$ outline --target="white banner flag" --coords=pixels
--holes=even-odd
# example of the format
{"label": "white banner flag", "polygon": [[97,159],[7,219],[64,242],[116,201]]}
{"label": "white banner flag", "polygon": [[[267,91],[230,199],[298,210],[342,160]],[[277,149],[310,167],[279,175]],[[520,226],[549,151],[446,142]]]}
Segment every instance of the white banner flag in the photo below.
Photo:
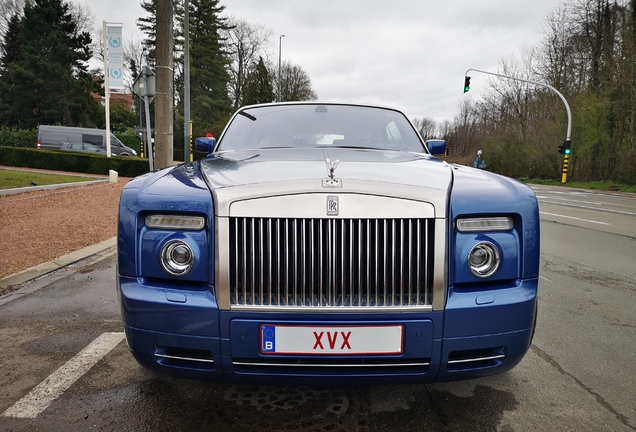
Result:
{"label": "white banner flag", "polygon": [[107,33],[109,77],[109,89],[124,89],[123,74],[123,70],[124,64],[123,57],[122,28],[121,24],[114,26],[107,26]]}

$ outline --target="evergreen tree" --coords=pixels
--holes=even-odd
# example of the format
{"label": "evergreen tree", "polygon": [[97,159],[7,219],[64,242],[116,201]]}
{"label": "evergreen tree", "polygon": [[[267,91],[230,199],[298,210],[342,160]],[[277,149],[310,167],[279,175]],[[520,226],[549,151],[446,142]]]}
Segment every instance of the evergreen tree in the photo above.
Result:
{"label": "evergreen tree", "polygon": [[21,58],[21,52],[22,50],[20,41],[21,19],[19,15],[15,14],[9,20],[7,26],[7,30],[4,36],[4,40],[0,48],[2,55],[0,58],[0,125],[13,124],[10,120],[13,116],[11,114],[11,109],[12,101],[2,95],[11,81],[10,74],[10,67]]}
{"label": "evergreen tree", "polygon": [[34,128],[41,124],[83,125],[92,124],[98,112],[98,105],[92,98],[89,92],[98,90],[87,70],[87,62],[91,56],[89,47],[91,39],[88,33],[79,31],[70,11],[69,5],[61,0],[36,0],[26,4],[18,32],[9,38],[13,41],[4,45],[4,50],[0,88],[0,123],[10,127],[26,128]]}
{"label": "evergreen tree", "polygon": [[[154,66],[155,62],[156,40],[156,4],[157,0],[142,0],[141,5],[148,15],[137,19],[137,26],[141,32],[146,35],[142,43],[146,52],[146,58],[150,65]],[[183,41],[182,29],[183,15],[183,5],[181,1],[177,0],[173,0],[173,8],[175,17],[174,30],[175,56],[175,63],[179,58],[178,52],[182,51]]]}
{"label": "evergreen tree", "polygon": [[2,55],[0,59],[0,74],[7,69],[8,65],[20,59],[21,53],[20,39],[21,21],[21,17],[17,14],[12,15],[7,24],[7,30],[4,36],[3,42],[0,48]]}
{"label": "evergreen tree", "polygon": [[146,35],[143,41],[143,46],[147,52],[146,59],[152,64],[154,64],[155,58],[156,34],[155,27],[156,29],[156,0],[142,0],[140,5],[148,14],[147,16],[138,18],[137,21],[137,25],[140,31]]}
{"label": "evergreen tree", "polygon": [[244,95],[241,104],[244,105],[248,105],[272,102],[275,98],[275,96],[270,75],[261,56],[259,58],[259,62],[253,65],[247,76],[244,89]]}
{"label": "evergreen tree", "polygon": [[33,1],[31,0],[0,0],[0,36],[6,34],[8,31],[9,22],[10,22],[14,15],[21,15],[24,7],[24,4]]}
{"label": "evergreen tree", "polygon": [[190,58],[191,72],[190,76],[191,90],[191,116],[194,124],[203,129],[210,129],[213,124],[226,117],[231,111],[231,103],[227,91],[230,78],[227,68],[230,61],[224,45],[225,41],[222,37],[220,32],[229,29],[225,18],[220,16],[225,7],[219,5],[219,0],[191,0],[190,5]]}

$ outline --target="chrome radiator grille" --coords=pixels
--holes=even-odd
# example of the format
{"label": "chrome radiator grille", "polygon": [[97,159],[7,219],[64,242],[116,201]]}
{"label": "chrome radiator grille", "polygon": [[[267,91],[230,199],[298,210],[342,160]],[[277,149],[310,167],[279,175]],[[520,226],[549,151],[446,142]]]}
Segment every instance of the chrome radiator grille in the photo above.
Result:
{"label": "chrome radiator grille", "polygon": [[318,308],[323,307],[390,307],[431,305],[431,299],[434,232],[434,219],[299,219],[230,217],[230,301],[232,305]]}

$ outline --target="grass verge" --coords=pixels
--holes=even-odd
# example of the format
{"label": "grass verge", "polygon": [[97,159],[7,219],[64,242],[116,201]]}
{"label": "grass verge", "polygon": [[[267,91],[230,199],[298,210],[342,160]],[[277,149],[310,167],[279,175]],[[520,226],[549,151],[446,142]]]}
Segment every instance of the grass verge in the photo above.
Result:
{"label": "grass verge", "polygon": [[75,176],[52,174],[28,171],[8,170],[0,169],[0,189],[7,189],[34,186],[36,185],[40,186],[47,185],[100,180],[100,178],[91,177]]}
{"label": "grass verge", "polygon": [[636,185],[629,185],[621,184],[610,181],[575,182],[569,181],[565,184],[555,180],[534,179],[528,178],[520,178],[519,180],[525,183],[550,185],[555,186],[561,186],[573,188],[577,188],[594,190],[605,191],[623,192],[636,193]]}

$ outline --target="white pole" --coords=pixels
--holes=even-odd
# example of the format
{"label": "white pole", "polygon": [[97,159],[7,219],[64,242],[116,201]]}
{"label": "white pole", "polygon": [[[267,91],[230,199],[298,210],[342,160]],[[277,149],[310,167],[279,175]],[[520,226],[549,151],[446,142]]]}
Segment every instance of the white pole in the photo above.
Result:
{"label": "white pole", "polygon": [[281,58],[282,38],[286,36],[284,34],[279,36],[279,49],[278,80],[278,102],[282,101],[281,100],[282,95],[281,88]]}
{"label": "white pole", "polygon": [[144,93],[143,98],[145,107],[146,125],[147,149],[147,153],[149,161],[149,167],[150,171],[154,171],[154,147],[152,143],[151,127],[150,118],[149,105],[148,86],[148,82],[147,78],[150,73],[150,69],[146,66],[143,66],[142,70],[143,80],[143,85]]}
{"label": "white pole", "polygon": [[106,147],[107,157],[111,157],[111,150],[110,127],[110,92],[109,73],[110,75],[108,60],[108,39],[107,22],[103,20],[103,35],[104,57],[104,83],[105,105],[105,116],[106,138]]}

